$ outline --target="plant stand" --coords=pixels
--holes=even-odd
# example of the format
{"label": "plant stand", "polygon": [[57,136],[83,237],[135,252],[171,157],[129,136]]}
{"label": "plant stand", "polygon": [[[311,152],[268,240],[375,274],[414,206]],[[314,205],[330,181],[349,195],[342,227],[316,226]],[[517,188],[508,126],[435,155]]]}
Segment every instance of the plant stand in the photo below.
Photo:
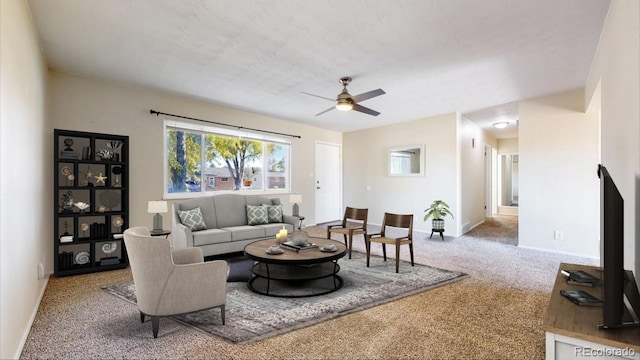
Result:
{"label": "plant stand", "polygon": [[431,239],[434,232],[440,233],[439,234],[442,239],[442,241],[444,241],[444,237],[443,235],[444,229],[432,229],[431,236],[430,234],[430,239]]}

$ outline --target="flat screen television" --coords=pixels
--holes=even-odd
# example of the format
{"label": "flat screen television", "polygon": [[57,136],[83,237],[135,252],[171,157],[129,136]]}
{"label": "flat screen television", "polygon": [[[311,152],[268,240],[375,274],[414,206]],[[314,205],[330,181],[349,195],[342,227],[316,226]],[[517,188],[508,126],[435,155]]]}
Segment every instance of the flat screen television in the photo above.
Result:
{"label": "flat screen television", "polygon": [[602,289],[603,311],[603,321],[600,327],[605,329],[632,326],[640,326],[638,315],[640,311],[640,298],[637,287],[634,281],[629,281],[624,268],[624,201],[610,174],[604,166],[598,165],[598,175],[600,179],[600,232],[602,244],[603,268]]}

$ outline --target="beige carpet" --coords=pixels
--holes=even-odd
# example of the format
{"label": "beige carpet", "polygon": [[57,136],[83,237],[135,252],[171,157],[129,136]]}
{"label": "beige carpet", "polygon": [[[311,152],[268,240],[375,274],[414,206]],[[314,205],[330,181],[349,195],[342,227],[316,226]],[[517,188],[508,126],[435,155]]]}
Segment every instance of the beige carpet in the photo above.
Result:
{"label": "beige carpet", "polygon": [[[149,328],[138,337],[126,337],[130,327],[150,327],[148,323],[140,324],[137,308],[102,291],[102,287],[132,280],[129,269],[63,278],[51,278],[22,354],[24,358],[169,358],[272,359],[379,359],[409,358],[424,359],[544,359],[544,333],[541,326],[548,298],[559,263],[564,262],[592,264],[590,260],[530,250],[472,237],[465,237],[428,240],[428,235],[418,233],[415,237],[416,262],[470,274],[470,278],[459,282],[271,338],[242,345],[236,345],[167,319],[161,320],[162,337],[153,339]],[[354,250],[364,251],[364,242],[361,237],[355,240]],[[306,228],[310,232],[323,233],[322,228]],[[115,322],[120,324],[121,328],[104,325]],[[401,254],[401,258],[409,258],[406,249]],[[375,247],[373,253],[381,253]]]}

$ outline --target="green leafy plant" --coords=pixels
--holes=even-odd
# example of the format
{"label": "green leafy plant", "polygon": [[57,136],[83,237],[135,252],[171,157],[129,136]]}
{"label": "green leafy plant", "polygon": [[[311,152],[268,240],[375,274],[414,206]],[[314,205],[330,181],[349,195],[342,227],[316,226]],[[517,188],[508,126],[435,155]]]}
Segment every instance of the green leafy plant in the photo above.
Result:
{"label": "green leafy plant", "polygon": [[430,206],[429,208],[425,209],[424,221],[427,221],[431,216],[435,220],[439,220],[448,215],[454,218],[453,214],[449,211],[449,205],[445,202],[441,200],[435,200]]}

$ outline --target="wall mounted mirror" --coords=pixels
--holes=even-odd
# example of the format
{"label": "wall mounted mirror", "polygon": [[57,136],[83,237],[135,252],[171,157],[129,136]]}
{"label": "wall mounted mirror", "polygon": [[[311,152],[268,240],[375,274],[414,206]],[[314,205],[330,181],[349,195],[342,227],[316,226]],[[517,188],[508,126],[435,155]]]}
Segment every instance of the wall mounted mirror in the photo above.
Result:
{"label": "wall mounted mirror", "polygon": [[388,176],[424,176],[424,145],[409,145],[407,146],[402,146],[390,148],[388,152]]}
{"label": "wall mounted mirror", "polygon": [[519,161],[518,154],[500,154],[499,171],[499,187],[500,191],[499,196],[499,206],[511,206],[518,207],[519,190],[518,180],[519,174]]}

